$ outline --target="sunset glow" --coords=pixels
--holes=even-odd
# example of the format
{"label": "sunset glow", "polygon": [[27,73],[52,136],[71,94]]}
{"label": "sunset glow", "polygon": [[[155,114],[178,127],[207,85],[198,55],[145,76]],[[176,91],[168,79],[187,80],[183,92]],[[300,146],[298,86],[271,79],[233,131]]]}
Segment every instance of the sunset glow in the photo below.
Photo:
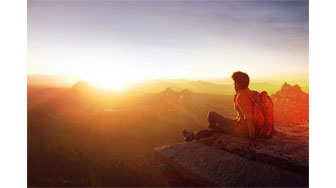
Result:
{"label": "sunset glow", "polygon": [[258,77],[289,73],[308,72],[308,1],[274,1],[270,2],[258,1],[211,1],[207,2],[199,1],[195,2],[185,1],[126,1],[99,1],[95,3],[88,1],[49,1],[45,2],[31,0],[28,4],[28,74],[66,74],[73,75],[105,88],[110,88],[121,91],[126,84],[141,81],[160,79],[171,79],[184,78],[189,79],[228,78],[233,71],[240,70],[248,72],[251,77]]}
{"label": "sunset glow", "polygon": [[94,86],[105,90],[111,90],[116,92],[120,92],[124,91],[125,88],[128,83],[129,85],[129,81],[121,79],[119,79],[115,77],[109,77],[109,75],[100,75],[94,76],[91,78],[84,79]]}
{"label": "sunset glow", "polygon": [[[191,187],[227,186],[276,187],[306,187],[310,186],[309,150],[309,0],[27,0],[27,71],[26,81],[27,103],[19,102],[25,105],[26,117],[18,118],[15,105],[7,105],[4,112],[14,111],[15,115],[8,119],[7,128],[12,126],[12,119],[23,119],[27,122],[25,170],[27,187]],[[2,92],[15,95],[11,88],[16,87],[8,76],[7,83],[13,87]],[[15,135],[5,141],[9,143],[16,139]],[[324,58],[318,57],[319,61],[331,62]],[[6,21],[15,25],[10,16]],[[9,184],[17,180],[17,173],[11,173],[16,176]],[[14,101],[9,97],[2,97],[7,101]],[[26,67],[15,67],[15,72]],[[17,53],[9,53],[9,57],[14,57]],[[15,43],[8,48],[16,49]],[[8,63],[4,61],[6,72]],[[14,172],[11,163],[8,167]]]}

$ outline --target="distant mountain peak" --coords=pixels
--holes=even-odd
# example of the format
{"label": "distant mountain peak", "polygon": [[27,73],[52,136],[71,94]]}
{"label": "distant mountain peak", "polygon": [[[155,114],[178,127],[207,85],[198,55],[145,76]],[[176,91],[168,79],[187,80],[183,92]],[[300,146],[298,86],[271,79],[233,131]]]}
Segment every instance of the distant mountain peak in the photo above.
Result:
{"label": "distant mountain peak", "polygon": [[86,91],[86,92],[89,91],[97,90],[87,82],[85,81],[79,81],[75,83],[70,89],[70,90],[75,91],[81,91],[79,92]]}
{"label": "distant mountain peak", "polygon": [[85,81],[79,80],[81,81],[76,82],[72,87],[73,88],[86,87],[90,87],[89,83]]}
{"label": "distant mountain peak", "polygon": [[166,88],[163,92],[168,93],[174,93],[175,91],[170,87]]}
{"label": "distant mountain peak", "polygon": [[288,91],[292,91],[300,93],[304,93],[303,92],[301,88],[298,84],[296,84],[293,86],[289,84],[286,82],[282,85],[282,86],[280,91],[278,92],[285,92],[287,93]]}
{"label": "distant mountain peak", "polygon": [[183,89],[181,92],[182,94],[185,93],[191,93],[189,89],[185,88],[187,89]]}

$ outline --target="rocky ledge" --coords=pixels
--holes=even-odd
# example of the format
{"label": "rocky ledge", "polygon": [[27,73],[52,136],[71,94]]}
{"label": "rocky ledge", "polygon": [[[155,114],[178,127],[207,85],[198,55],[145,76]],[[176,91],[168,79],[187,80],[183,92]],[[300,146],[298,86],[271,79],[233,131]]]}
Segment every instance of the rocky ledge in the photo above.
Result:
{"label": "rocky ledge", "polygon": [[283,128],[275,132],[272,138],[259,140],[257,147],[249,147],[247,141],[243,139],[223,134],[217,134],[209,138],[191,142],[181,143],[155,148],[155,157],[163,163],[160,167],[171,186],[253,186],[257,187],[261,186],[282,187],[288,186],[303,187],[308,187],[309,164],[308,137],[308,123],[304,124],[293,126],[287,129]]}

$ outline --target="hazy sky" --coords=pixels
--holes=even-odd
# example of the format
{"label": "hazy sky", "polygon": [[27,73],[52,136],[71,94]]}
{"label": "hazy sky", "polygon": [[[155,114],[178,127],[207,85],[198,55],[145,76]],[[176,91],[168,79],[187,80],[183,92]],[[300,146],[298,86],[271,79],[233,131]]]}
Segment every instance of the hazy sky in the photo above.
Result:
{"label": "hazy sky", "polygon": [[176,78],[186,78],[193,79],[197,78],[228,77],[233,71],[242,70],[253,76],[271,75],[281,73],[308,72],[308,1],[283,1],[279,0],[269,1],[202,1],[182,0],[164,1],[160,0],[150,1],[76,0],[72,1],[50,0],[39,1],[28,0],[28,74],[71,74],[94,80],[100,80],[104,79],[123,82],[138,80]]}

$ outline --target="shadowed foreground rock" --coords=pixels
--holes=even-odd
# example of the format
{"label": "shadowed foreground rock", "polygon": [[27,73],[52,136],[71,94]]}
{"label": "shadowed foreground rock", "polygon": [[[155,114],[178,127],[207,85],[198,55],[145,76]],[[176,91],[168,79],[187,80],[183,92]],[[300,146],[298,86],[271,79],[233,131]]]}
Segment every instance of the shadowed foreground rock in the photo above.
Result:
{"label": "shadowed foreground rock", "polygon": [[249,147],[246,140],[226,135],[217,135],[203,140],[186,143],[180,143],[156,148],[155,151],[156,158],[164,163],[160,168],[167,178],[170,185],[177,186],[258,186],[281,187],[293,186],[296,187],[307,187],[309,170],[308,161],[308,134],[299,134],[303,132],[294,131],[296,134],[292,132],[275,132],[273,139],[260,140],[258,146],[254,148]]}

